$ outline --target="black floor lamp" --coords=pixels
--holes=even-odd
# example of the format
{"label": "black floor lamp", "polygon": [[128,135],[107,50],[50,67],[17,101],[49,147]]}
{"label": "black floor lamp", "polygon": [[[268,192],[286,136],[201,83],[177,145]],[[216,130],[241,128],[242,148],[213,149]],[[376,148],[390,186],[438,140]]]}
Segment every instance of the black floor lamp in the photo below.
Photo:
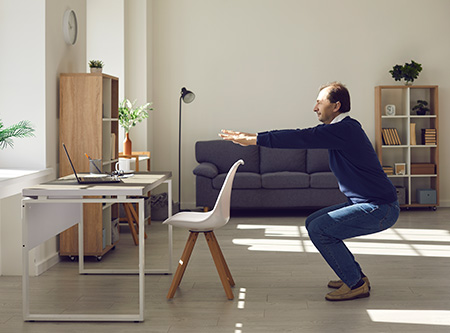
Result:
{"label": "black floor lamp", "polygon": [[182,101],[187,104],[191,103],[195,98],[195,94],[184,87],[181,90],[181,95],[179,101],[179,127],[178,160],[178,190],[179,202],[178,207],[180,212],[181,210],[181,119]]}

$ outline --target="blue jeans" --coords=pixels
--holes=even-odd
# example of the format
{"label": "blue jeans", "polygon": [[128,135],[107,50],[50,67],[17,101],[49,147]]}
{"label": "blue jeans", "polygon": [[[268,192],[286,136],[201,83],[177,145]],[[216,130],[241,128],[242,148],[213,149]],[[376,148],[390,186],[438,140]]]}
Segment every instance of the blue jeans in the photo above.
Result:
{"label": "blue jeans", "polygon": [[367,203],[354,204],[350,202],[336,205],[322,209],[310,215],[306,220],[305,224],[311,240],[327,262],[337,275],[347,286],[352,287],[356,285],[362,277],[360,265],[356,262],[354,257],[342,240],[345,239],[375,233],[389,228],[394,225],[398,218],[400,211],[398,201],[388,204],[383,204],[379,205]]}

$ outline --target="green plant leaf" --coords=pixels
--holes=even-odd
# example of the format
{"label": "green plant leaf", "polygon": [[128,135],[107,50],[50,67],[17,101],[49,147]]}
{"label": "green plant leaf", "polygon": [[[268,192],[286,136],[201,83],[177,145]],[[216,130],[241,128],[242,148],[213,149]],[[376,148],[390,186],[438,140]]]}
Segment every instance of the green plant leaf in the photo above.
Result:
{"label": "green plant leaf", "polygon": [[124,129],[127,134],[130,129],[134,126],[139,122],[141,122],[149,116],[148,112],[154,109],[150,107],[151,103],[147,103],[141,106],[136,107],[133,105],[137,102],[135,100],[132,104],[128,99],[124,99],[119,105],[119,123]]}
{"label": "green plant leaf", "polygon": [[7,128],[3,129],[3,122],[0,121],[0,149],[4,149],[8,146],[12,147],[14,146],[12,138],[22,138],[34,136],[34,130],[30,122],[24,120]]}

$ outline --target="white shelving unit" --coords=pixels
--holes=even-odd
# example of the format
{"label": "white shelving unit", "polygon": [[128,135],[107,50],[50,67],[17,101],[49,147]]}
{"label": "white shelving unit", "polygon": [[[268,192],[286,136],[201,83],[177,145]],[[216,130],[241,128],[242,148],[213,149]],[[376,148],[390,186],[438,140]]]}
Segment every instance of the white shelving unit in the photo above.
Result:
{"label": "white shelving unit", "polygon": [[[379,86],[375,87],[375,109],[376,151],[382,165],[395,167],[395,163],[405,163],[406,169],[403,175],[395,174],[389,176],[394,185],[405,190],[405,201],[401,206],[406,208],[413,207],[430,207],[434,209],[439,205],[439,142],[438,117],[439,113],[438,92],[438,86]],[[383,143],[382,128],[396,128],[402,144],[390,145]],[[436,139],[436,144],[425,144],[422,140],[422,129],[433,129],[437,130]],[[419,100],[424,100],[428,102],[429,112],[425,115],[418,115],[412,110]],[[436,197],[435,202],[422,202],[418,196],[418,190],[434,192]],[[423,173],[415,173],[419,164],[425,165],[430,168],[434,165],[434,170]],[[395,105],[395,115],[386,115],[386,105]],[[411,132],[411,123],[415,123],[415,133]],[[411,144],[413,135],[416,139],[416,144]]]}

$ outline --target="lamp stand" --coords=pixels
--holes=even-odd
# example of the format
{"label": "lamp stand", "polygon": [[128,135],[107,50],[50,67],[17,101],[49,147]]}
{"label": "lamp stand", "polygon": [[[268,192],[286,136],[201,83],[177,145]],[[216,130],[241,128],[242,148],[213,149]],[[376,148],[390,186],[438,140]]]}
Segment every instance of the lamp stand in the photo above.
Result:
{"label": "lamp stand", "polygon": [[178,198],[179,200],[178,205],[178,209],[179,213],[181,210],[181,116],[182,100],[182,96],[180,96],[179,101],[179,122],[178,149]]}

